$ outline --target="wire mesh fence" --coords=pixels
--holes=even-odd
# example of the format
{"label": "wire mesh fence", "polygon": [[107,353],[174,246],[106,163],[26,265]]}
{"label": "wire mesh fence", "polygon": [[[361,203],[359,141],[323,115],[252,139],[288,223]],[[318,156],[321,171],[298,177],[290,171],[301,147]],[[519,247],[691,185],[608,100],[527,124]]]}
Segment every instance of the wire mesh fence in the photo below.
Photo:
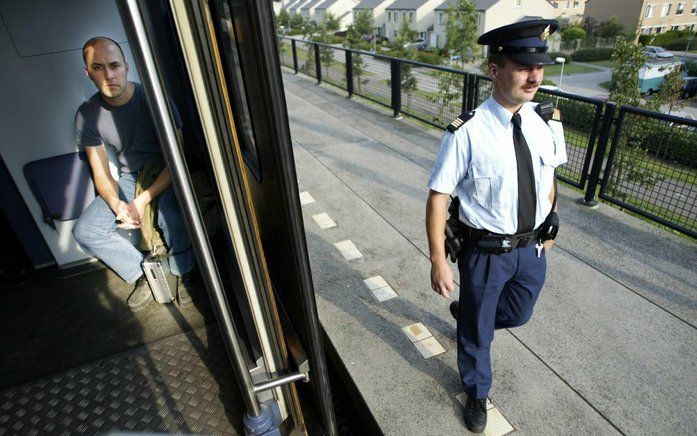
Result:
{"label": "wire mesh fence", "polygon": [[697,238],[697,122],[656,113],[623,107],[620,113],[604,176],[600,194],[602,198],[641,214]]}
{"label": "wire mesh fence", "polygon": [[347,90],[346,73],[345,59],[346,60],[345,50],[334,47],[323,45],[319,45],[322,80],[327,82],[342,89]]}
{"label": "wire mesh fence", "polygon": [[300,72],[312,77],[317,78],[315,48],[315,44],[300,41],[296,41],[296,50],[298,61],[298,67]]}
{"label": "wire mesh fence", "polygon": [[462,112],[463,81],[465,74],[442,69],[431,68],[407,62],[400,62],[401,90],[402,94],[401,105],[401,112],[440,128],[445,128],[447,124]]}
{"label": "wire mesh fence", "polygon": [[391,107],[391,76],[390,61],[380,57],[376,57],[363,53],[354,52],[352,56],[353,68],[354,93],[389,107]]}
{"label": "wire mesh fence", "polygon": [[282,65],[290,68],[294,68],[293,60],[292,45],[290,40],[282,38],[278,38],[278,44],[279,58]]}
{"label": "wire mesh fence", "polygon": [[[593,204],[596,186],[600,183],[600,197],[693,237],[697,237],[697,188],[697,122],[624,106],[616,118],[613,103],[606,104],[589,98],[553,91],[539,90],[535,101],[552,100],[561,112],[565,133],[568,162],[556,171],[560,179],[581,189],[586,189],[585,200]],[[353,93],[393,109],[396,114],[401,113],[442,128],[466,109],[476,108],[492,94],[492,82],[488,77],[397,59],[351,50],[351,69],[347,63],[347,49],[318,44],[321,80],[352,92],[346,81],[350,76]],[[299,71],[317,79],[316,44],[296,41],[296,51]],[[290,40],[280,40],[279,55],[283,65],[293,68],[293,55]],[[612,143],[608,157],[603,156],[611,137]],[[591,166],[591,159],[597,147],[598,152]],[[604,177],[598,176],[604,167]]]}

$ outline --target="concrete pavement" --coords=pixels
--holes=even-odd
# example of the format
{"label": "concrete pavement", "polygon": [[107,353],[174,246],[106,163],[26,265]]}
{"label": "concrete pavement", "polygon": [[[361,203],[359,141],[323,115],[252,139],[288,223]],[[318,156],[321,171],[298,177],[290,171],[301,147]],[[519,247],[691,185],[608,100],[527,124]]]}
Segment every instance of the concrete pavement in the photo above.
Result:
{"label": "concrete pavement", "polygon": [[[378,109],[283,70],[300,190],[310,192],[316,202],[302,206],[320,317],[323,326],[383,432],[396,435],[453,434],[464,432],[457,396],[461,391],[456,364],[455,325],[447,310],[448,301],[430,291],[428,251],[424,227],[426,183],[437,149],[440,132],[392,118],[388,109]],[[696,374],[697,346],[697,245],[604,205],[592,211],[574,203],[582,194],[562,187],[560,198],[562,226],[557,246],[548,256],[548,279],[532,320],[525,327],[497,332],[492,351],[495,378],[490,398],[519,434],[690,434],[697,426]],[[401,328],[421,321],[445,349],[444,353],[424,360]],[[362,281],[380,274],[399,297],[379,303]],[[347,262],[333,244],[350,239],[363,256]],[[322,230],[311,217],[325,212],[338,224]]]}

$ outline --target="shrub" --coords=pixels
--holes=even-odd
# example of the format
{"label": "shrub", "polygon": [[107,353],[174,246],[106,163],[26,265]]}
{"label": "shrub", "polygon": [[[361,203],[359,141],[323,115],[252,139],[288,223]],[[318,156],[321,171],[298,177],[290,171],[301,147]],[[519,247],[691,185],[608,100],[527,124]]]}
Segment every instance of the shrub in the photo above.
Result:
{"label": "shrub", "polygon": [[675,125],[671,126],[668,124],[656,125],[654,121],[650,123],[644,123],[647,134],[642,142],[642,146],[650,153],[656,157],[661,159],[691,166],[695,166],[697,162],[697,141],[695,141],[695,135],[688,132],[684,129],[680,129]]}
{"label": "shrub", "polygon": [[[668,44],[663,48],[665,48],[669,50],[676,50],[683,51],[687,49],[688,42],[691,41],[687,38],[679,38],[674,40]],[[690,47],[694,47],[695,43],[694,39],[690,45]]]}
{"label": "shrub", "polygon": [[582,39],[585,39],[587,35],[585,30],[579,27],[570,27],[563,31],[562,36],[562,41],[570,41]]}
{"label": "shrub", "polygon": [[684,68],[686,72],[687,76],[697,76],[697,61],[693,60],[687,60],[686,59]]}
{"label": "shrub", "polygon": [[586,62],[606,60],[610,60],[613,52],[613,48],[592,48],[586,49],[579,50],[571,55],[571,60],[581,62]]}
{"label": "shrub", "polygon": [[[670,31],[663,33],[655,35],[641,35],[639,38],[639,43],[643,45],[659,46],[667,49],[669,45],[678,40],[684,39],[686,42],[686,38],[692,35],[692,32],[689,30],[680,30],[678,31]],[[683,51],[685,48],[683,45]]]}
{"label": "shrub", "polygon": [[441,65],[443,62],[443,58],[436,52],[421,51],[417,51],[416,56],[416,60],[420,62],[436,65]]}

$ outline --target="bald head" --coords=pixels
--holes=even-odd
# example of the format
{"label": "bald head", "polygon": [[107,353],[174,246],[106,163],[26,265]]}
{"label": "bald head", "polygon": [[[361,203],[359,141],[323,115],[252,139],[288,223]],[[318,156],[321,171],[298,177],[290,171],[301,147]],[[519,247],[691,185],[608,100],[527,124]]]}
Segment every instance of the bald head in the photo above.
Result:
{"label": "bald head", "polygon": [[119,44],[110,38],[103,36],[97,36],[90,39],[84,44],[82,49],[83,61],[87,67],[87,53],[91,51],[96,47],[100,45],[105,46],[115,46],[118,50],[121,56],[121,61],[125,63],[125,57],[122,49]]}

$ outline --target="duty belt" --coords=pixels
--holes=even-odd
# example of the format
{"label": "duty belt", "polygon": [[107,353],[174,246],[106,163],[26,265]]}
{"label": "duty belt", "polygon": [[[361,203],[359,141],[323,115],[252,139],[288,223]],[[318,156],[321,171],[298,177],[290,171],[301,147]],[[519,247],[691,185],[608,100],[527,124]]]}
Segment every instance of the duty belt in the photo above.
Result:
{"label": "duty belt", "polygon": [[537,242],[540,231],[540,227],[530,232],[511,235],[506,235],[494,233],[483,229],[478,229],[470,227],[460,221],[460,233],[464,240],[480,241],[485,240],[494,242],[496,241],[500,242],[502,248],[513,249],[526,247]]}

